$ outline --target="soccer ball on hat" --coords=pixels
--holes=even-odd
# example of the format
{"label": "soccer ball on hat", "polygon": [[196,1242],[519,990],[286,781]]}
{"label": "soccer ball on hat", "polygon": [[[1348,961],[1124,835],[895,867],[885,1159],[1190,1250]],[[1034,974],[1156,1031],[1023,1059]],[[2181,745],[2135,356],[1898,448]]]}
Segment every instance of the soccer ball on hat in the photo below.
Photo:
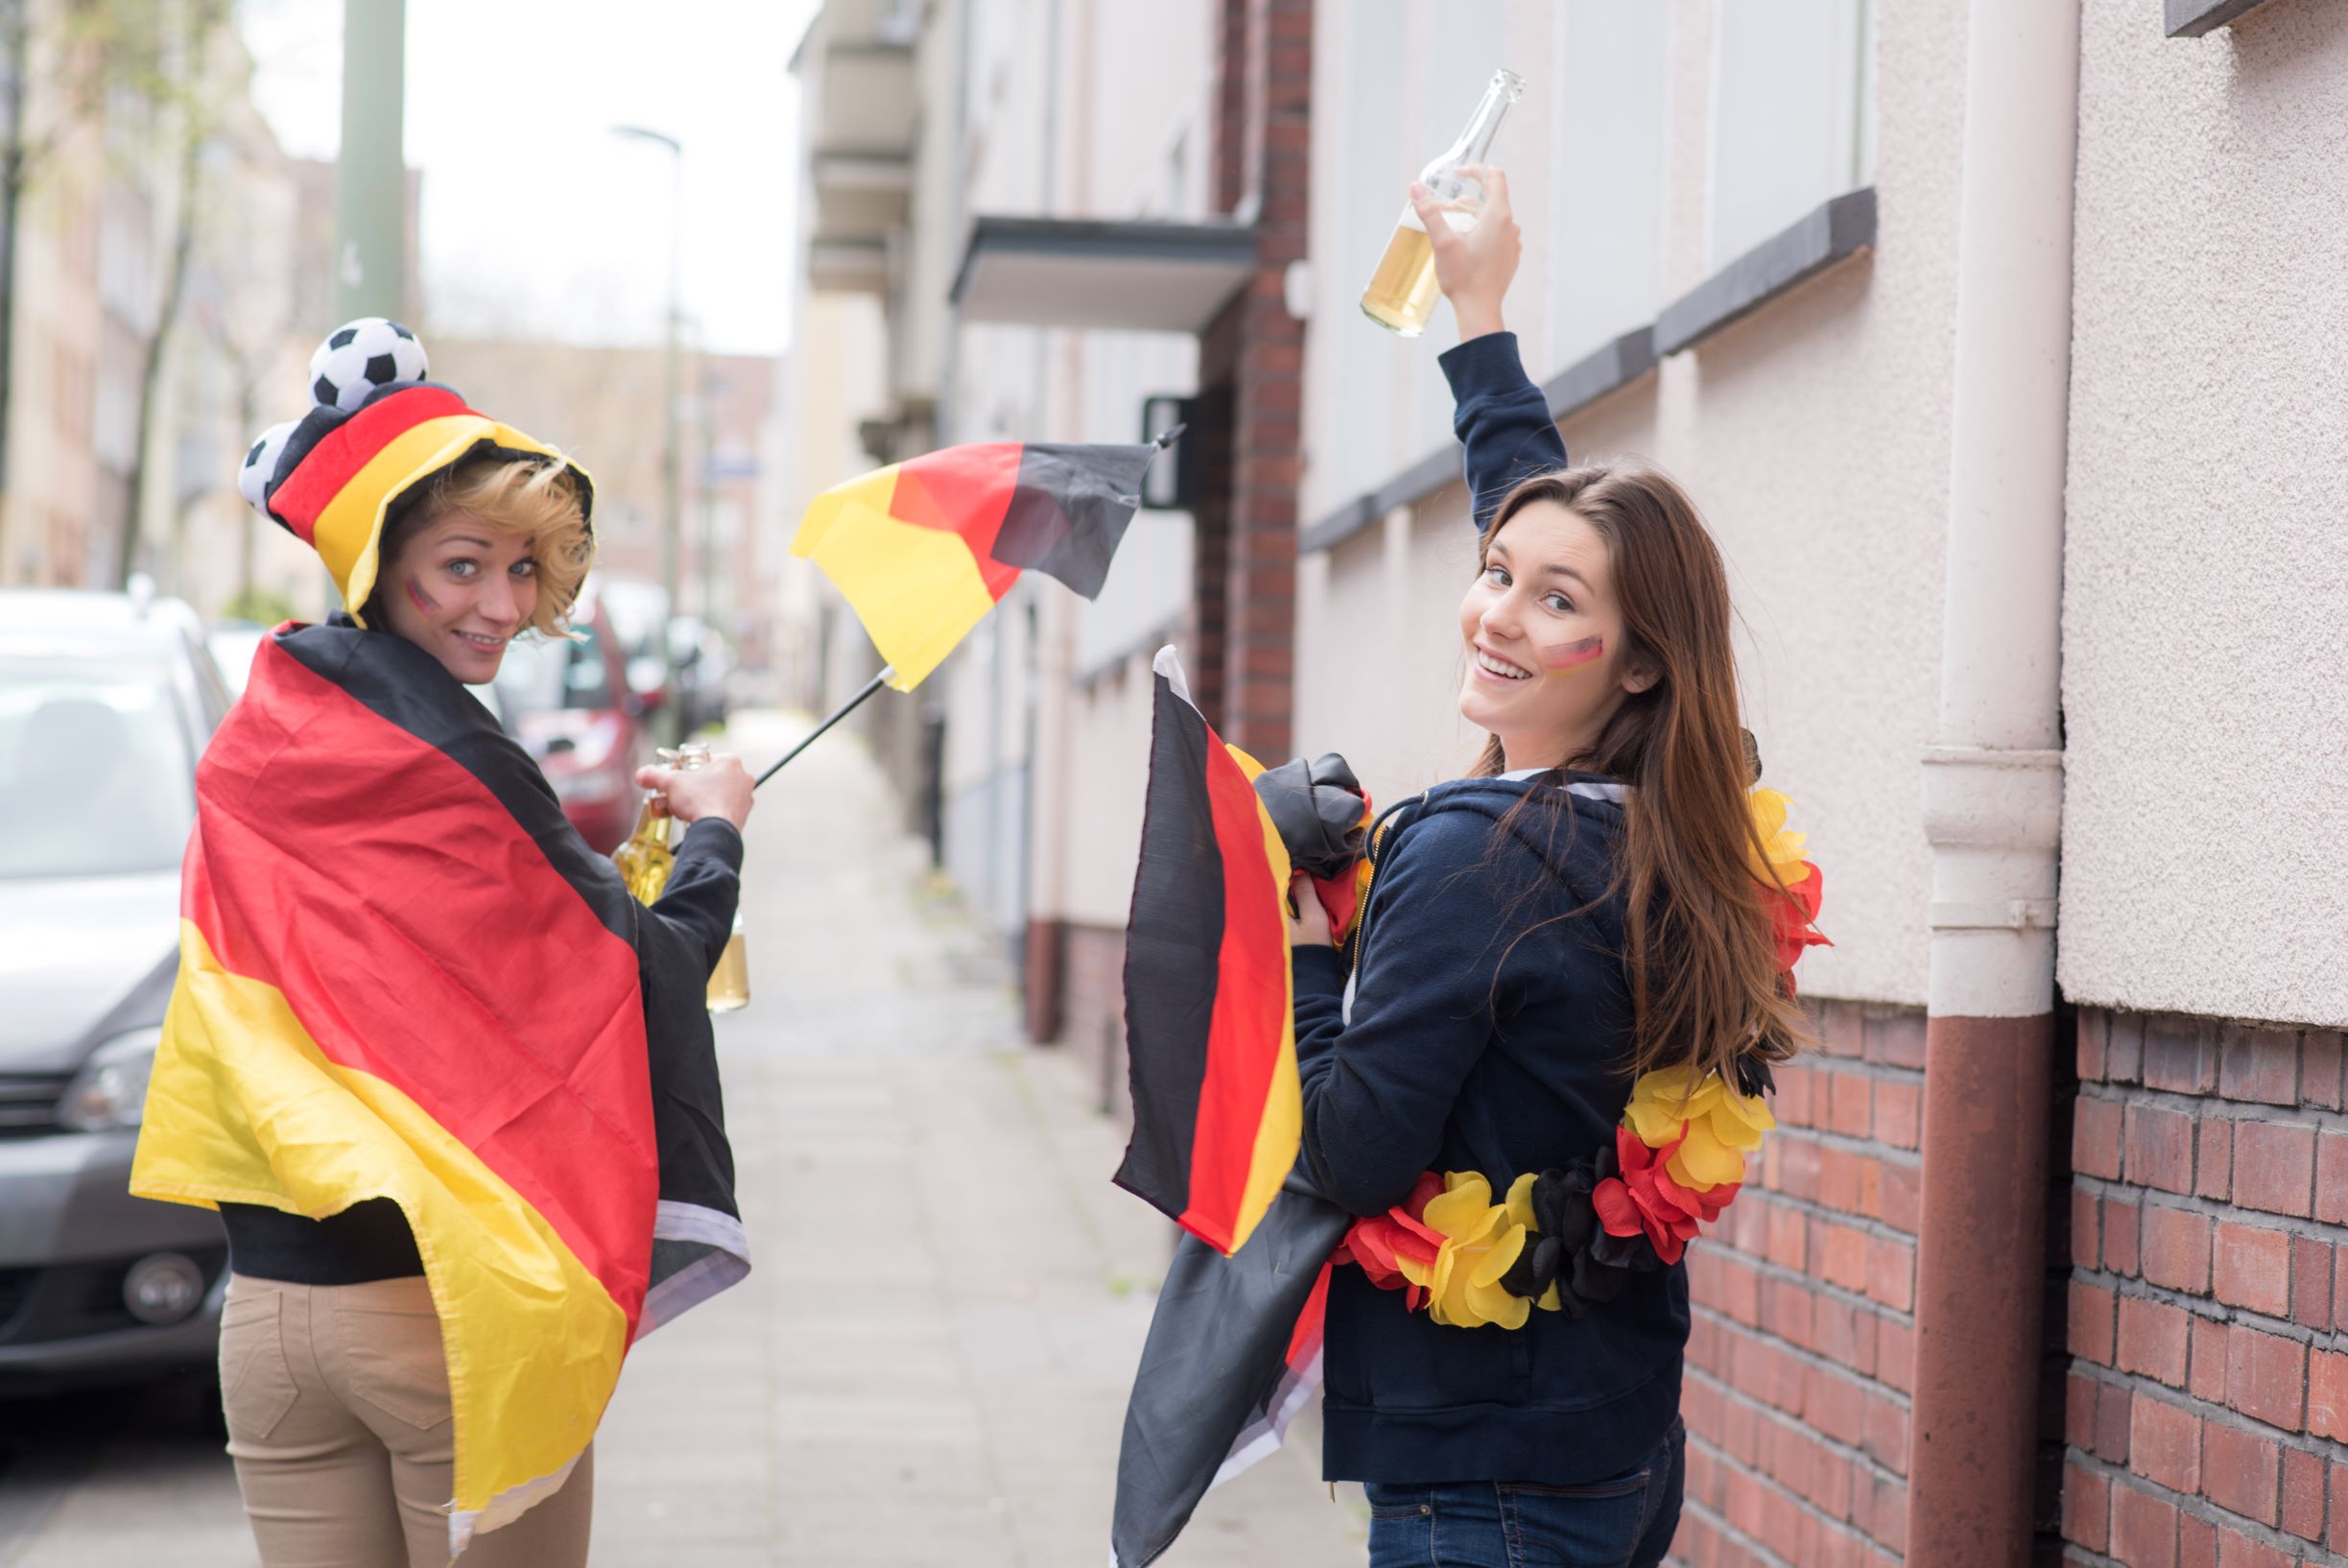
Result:
{"label": "soccer ball on hat", "polygon": [[327,337],[314,353],[309,365],[313,397],[319,405],[334,407],[346,414],[356,411],[379,389],[395,384],[421,382],[429,367],[423,346],[409,328],[384,318],[363,318],[344,324]]}
{"label": "soccer ball on hat", "polygon": [[268,516],[267,487],[290,439],[299,422],[289,420],[273,426],[264,432],[245,456],[238,477],[240,494],[257,511]]}

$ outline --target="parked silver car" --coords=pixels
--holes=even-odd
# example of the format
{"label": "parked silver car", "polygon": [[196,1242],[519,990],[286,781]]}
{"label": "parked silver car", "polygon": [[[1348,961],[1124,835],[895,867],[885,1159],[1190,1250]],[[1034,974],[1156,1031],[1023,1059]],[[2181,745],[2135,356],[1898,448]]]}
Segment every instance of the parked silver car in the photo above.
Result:
{"label": "parked silver car", "polygon": [[214,1356],[226,1254],[219,1221],[206,1211],[130,1198],[126,1185],[150,1069],[177,966],[179,866],[194,814],[194,765],[231,701],[187,606],[142,595],[0,590],[0,1390],[133,1376],[203,1362]]}

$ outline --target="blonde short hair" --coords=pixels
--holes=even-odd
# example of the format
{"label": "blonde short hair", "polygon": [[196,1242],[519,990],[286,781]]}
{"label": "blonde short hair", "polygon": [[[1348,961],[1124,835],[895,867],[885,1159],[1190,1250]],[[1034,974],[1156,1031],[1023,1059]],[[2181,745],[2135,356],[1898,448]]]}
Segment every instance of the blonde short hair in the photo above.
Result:
{"label": "blonde short hair", "polygon": [[[596,551],[578,483],[567,463],[558,458],[483,456],[457,463],[401,498],[386,526],[381,553],[387,567],[404,548],[415,529],[431,519],[455,511],[475,518],[499,535],[529,539],[536,564],[537,599],[528,629],[553,638],[567,634],[566,617],[592,564]],[[369,625],[382,624],[371,605],[366,617]]]}

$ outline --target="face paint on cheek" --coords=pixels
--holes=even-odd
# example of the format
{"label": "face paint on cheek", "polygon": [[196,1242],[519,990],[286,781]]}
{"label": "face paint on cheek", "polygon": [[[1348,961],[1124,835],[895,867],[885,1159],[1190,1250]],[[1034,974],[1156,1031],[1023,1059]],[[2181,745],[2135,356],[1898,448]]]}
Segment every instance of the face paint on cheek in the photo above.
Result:
{"label": "face paint on cheek", "polygon": [[403,577],[404,587],[412,602],[419,611],[427,615],[437,614],[439,607],[437,602],[424,592],[413,573]]}
{"label": "face paint on cheek", "polygon": [[1538,650],[1538,657],[1544,671],[1551,675],[1564,674],[1601,658],[1604,652],[1602,637],[1592,636]]}

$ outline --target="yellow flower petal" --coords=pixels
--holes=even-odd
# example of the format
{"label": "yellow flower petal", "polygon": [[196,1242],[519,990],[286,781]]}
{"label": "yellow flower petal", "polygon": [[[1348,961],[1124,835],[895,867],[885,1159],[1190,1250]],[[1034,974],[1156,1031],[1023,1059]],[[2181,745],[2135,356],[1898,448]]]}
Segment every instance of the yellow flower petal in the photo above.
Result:
{"label": "yellow flower petal", "polygon": [[1495,1285],[1516,1262],[1523,1251],[1528,1232],[1519,1224],[1506,1224],[1475,1261],[1469,1278],[1470,1284],[1479,1287]]}
{"label": "yellow flower petal", "polygon": [[1809,874],[1799,870],[1807,835],[1789,831],[1784,826],[1791,802],[1783,794],[1770,788],[1756,788],[1748,794],[1748,808],[1759,845],[1748,845],[1748,867],[1757,881],[1776,881],[1790,886]]}
{"label": "yellow flower petal", "polygon": [[1545,1291],[1539,1298],[1537,1304],[1542,1310],[1554,1312],[1561,1310],[1561,1297],[1558,1285],[1553,1281]]}
{"label": "yellow flower petal", "polygon": [[1490,1189],[1487,1181],[1481,1176],[1473,1176],[1454,1186],[1447,1192],[1430,1200],[1423,1213],[1423,1223],[1439,1233],[1454,1238],[1472,1234],[1472,1228],[1490,1209]]}
{"label": "yellow flower petal", "polygon": [[1460,1316],[1471,1316],[1478,1323],[1492,1323],[1506,1329],[1521,1329],[1528,1320],[1531,1303],[1525,1298],[1511,1295],[1497,1285],[1483,1286],[1471,1285],[1465,1293],[1464,1311]]}
{"label": "yellow flower petal", "polygon": [[1776,1126],[1773,1116],[1762,1101],[1729,1094],[1723,1096],[1705,1119],[1711,1134],[1723,1144],[1749,1152],[1760,1149],[1765,1131]]}
{"label": "yellow flower petal", "polygon": [[1743,1153],[1714,1135],[1711,1118],[1690,1123],[1688,1136],[1667,1164],[1667,1173],[1683,1185],[1700,1191],[1726,1182],[1742,1182],[1745,1172]]}
{"label": "yellow flower petal", "polygon": [[1709,1113],[1723,1092],[1716,1076],[1699,1077],[1693,1066],[1685,1065],[1644,1074],[1634,1084],[1626,1114],[1632,1129],[1650,1148],[1664,1148],[1681,1137],[1681,1123]]}
{"label": "yellow flower petal", "polygon": [[1650,1149],[1666,1147],[1679,1137],[1684,1122],[1683,1118],[1655,1102],[1633,1099],[1626,1107],[1626,1118],[1636,1135]]}
{"label": "yellow flower petal", "polygon": [[1457,1247],[1447,1241],[1439,1249],[1428,1286],[1437,1309],[1449,1295],[1452,1279],[1458,1265]]}
{"label": "yellow flower petal", "polygon": [[1505,1205],[1510,1222],[1530,1231],[1539,1231],[1531,1204],[1531,1194],[1538,1174],[1530,1172],[1518,1176],[1512,1183],[1507,1193]]}

